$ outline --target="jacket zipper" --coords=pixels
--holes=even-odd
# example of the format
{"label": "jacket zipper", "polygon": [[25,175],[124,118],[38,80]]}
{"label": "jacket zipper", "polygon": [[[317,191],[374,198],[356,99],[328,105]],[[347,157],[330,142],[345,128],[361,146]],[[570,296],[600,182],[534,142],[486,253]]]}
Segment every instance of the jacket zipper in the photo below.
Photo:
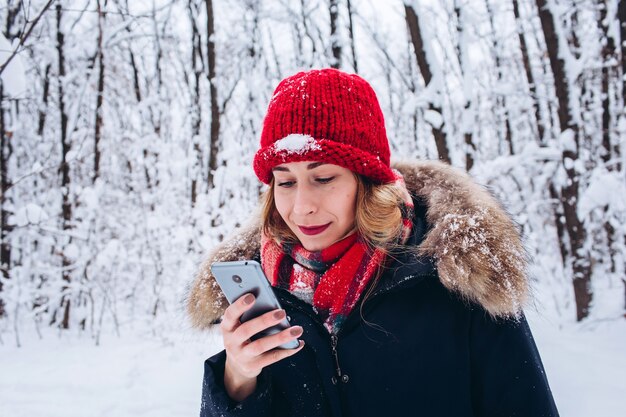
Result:
{"label": "jacket zipper", "polygon": [[343,374],[340,367],[337,349],[338,340],[338,336],[335,334],[331,334],[331,342],[332,354],[334,358],[336,375],[331,378],[332,383],[335,385],[340,381],[343,383],[347,383],[349,381],[349,377],[347,374]]}
{"label": "jacket zipper", "polygon": [[[340,366],[337,348],[339,339],[338,334],[344,329],[340,329],[337,334],[334,333],[330,335],[331,347],[331,351],[335,365],[335,376],[331,377],[331,382],[336,386],[339,382],[346,383],[349,381],[349,376],[343,373]],[[312,314],[308,311],[297,304],[304,303],[295,297],[288,303],[310,317],[312,321],[322,328],[327,333],[326,327],[318,321],[318,317]],[[280,290],[285,292],[285,297],[293,297],[293,295],[284,290]]]}

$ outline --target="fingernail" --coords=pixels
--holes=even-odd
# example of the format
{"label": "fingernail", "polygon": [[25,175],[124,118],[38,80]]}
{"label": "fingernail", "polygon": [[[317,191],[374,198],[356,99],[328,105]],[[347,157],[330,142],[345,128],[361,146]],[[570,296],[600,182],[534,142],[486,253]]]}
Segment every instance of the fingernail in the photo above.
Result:
{"label": "fingernail", "polygon": [[246,305],[252,304],[255,299],[254,295],[252,294],[248,294],[244,297],[243,302]]}
{"label": "fingernail", "polygon": [[303,332],[303,328],[299,326],[295,326],[291,328],[290,331],[291,336],[297,337],[301,335]]}
{"label": "fingernail", "polygon": [[276,320],[281,320],[285,318],[286,316],[286,312],[283,310],[277,310],[273,315]]}

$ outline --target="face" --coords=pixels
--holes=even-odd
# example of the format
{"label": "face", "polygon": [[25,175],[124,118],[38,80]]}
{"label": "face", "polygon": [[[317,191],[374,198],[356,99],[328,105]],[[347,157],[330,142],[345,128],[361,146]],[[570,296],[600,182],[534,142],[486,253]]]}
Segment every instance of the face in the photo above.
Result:
{"label": "face", "polygon": [[276,207],[283,220],[307,250],[312,251],[320,250],[328,247],[354,231],[356,206],[357,180],[350,170],[336,165],[317,162],[304,161],[281,164],[273,169],[274,181],[274,198]]}

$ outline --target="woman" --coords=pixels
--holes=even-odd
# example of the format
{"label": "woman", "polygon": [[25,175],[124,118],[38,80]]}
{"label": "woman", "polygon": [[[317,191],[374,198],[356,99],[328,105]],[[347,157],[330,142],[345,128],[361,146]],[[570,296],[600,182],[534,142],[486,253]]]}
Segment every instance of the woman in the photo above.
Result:
{"label": "woman", "polygon": [[[528,291],[525,254],[517,230],[498,202],[466,175],[440,162],[413,162],[389,166],[389,146],[379,105],[372,87],[362,78],[330,68],[299,73],[280,82],[268,107],[254,169],[259,179],[269,185],[258,220],[215,251],[207,260],[192,287],[187,307],[193,322],[200,329],[220,321],[225,350],[206,361],[201,416],[207,416],[477,416],[558,416],[535,344],[521,310]],[[208,269],[213,261],[259,259],[285,311],[275,310],[241,325],[238,318],[255,303],[251,293],[228,306]],[[250,337],[288,315],[292,326],[278,334],[251,341]],[[275,349],[294,338],[301,341],[297,349]]]}

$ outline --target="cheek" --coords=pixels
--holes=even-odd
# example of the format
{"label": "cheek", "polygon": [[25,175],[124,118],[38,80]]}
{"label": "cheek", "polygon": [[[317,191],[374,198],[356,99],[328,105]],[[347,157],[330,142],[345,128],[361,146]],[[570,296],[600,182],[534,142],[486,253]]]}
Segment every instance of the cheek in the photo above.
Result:
{"label": "cheek", "polygon": [[278,212],[283,219],[284,220],[286,220],[289,213],[289,209],[290,205],[287,197],[279,193],[275,193],[274,196],[274,204]]}
{"label": "cheek", "polygon": [[344,196],[342,207],[342,212],[345,221],[349,223],[353,223],[356,213],[356,190],[348,190]]}

